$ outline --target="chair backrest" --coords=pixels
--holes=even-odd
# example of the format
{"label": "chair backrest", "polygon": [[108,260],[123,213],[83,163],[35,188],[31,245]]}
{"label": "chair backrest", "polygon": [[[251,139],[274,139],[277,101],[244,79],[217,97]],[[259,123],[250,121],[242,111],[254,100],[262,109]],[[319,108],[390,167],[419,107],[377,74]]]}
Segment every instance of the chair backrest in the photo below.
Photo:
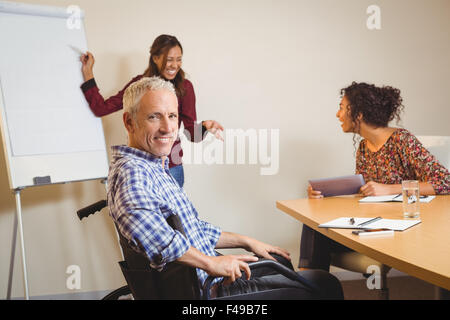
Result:
{"label": "chair backrest", "polygon": [[[151,300],[156,299],[161,300],[170,299],[168,300],[187,299],[200,299],[201,295],[199,280],[195,268],[191,267],[175,262],[168,263],[161,272],[150,267],[150,262],[146,257],[132,249],[127,240],[118,231],[120,239],[120,244],[123,250],[125,260],[119,263],[125,278],[135,300]],[[178,217],[172,214],[167,220],[168,224],[174,229],[179,231],[184,235],[184,231]]]}
{"label": "chair backrest", "polygon": [[443,166],[450,170],[450,136],[417,136],[417,137],[424,147],[428,149],[430,153],[434,155]]}

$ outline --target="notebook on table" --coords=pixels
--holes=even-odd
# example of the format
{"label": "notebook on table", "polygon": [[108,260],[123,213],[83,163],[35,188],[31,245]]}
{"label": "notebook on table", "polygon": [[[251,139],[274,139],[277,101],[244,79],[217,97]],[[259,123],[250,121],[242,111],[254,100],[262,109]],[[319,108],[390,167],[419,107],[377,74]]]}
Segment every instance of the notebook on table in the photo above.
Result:
{"label": "notebook on table", "polygon": [[399,220],[393,219],[371,218],[342,217],[319,225],[319,228],[327,228],[350,229],[387,229],[397,231],[403,231],[422,222],[419,220]]}
{"label": "notebook on table", "polygon": [[[397,194],[395,195],[375,196],[369,196],[359,200],[359,202],[363,203],[367,203],[388,202],[402,202],[403,200],[402,194]],[[431,196],[420,196],[420,202],[423,203],[428,203],[432,201],[435,197],[436,196],[429,195]]]}

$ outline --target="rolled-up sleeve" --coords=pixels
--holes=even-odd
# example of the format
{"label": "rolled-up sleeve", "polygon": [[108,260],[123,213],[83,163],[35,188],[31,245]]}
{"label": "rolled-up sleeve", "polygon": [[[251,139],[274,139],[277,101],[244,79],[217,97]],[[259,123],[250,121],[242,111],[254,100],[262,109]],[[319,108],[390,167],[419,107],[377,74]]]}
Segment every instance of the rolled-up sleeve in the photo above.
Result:
{"label": "rolled-up sleeve", "polygon": [[222,232],[220,228],[209,223],[201,220],[199,220],[200,225],[202,226],[202,230],[207,237],[209,238],[211,245],[215,248],[218,241]]}
{"label": "rolled-up sleeve", "polygon": [[148,187],[151,182],[149,179],[141,179],[146,175],[141,172],[141,168],[137,167],[119,171],[121,176],[116,181],[114,197],[111,202],[113,207],[111,211],[121,233],[129,242],[132,248],[145,255],[149,260],[153,268],[158,269],[162,269],[166,263],[171,262],[181,257],[190,247],[189,241],[179,232],[171,228],[166,220],[168,213],[161,212],[158,196],[149,192],[152,188]]}

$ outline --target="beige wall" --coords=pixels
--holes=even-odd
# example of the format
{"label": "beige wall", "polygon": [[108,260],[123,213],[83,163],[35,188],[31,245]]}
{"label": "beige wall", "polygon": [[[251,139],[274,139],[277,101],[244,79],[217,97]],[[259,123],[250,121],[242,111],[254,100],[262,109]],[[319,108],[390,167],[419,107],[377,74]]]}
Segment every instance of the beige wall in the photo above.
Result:
{"label": "beige wall", "polygon": [[[343,134],[335,117],[339,100],[339,90],[355,80],[395,86],[402,90],[405,107],[402,125],[417,135],[450,135],[449,121],[450,79],[450,2],[446,0],[408,0],[387,1],[377,0],[263,1],[259,0],[187,1],[105,0],[42,0],[22,2],[63,6],[78,4],[86,13],[85,24],[89,47],[96,57],[95,74],[102,93],[106,96],[116,93],[132,77],[142,72],[147,64],[149,46],[155,37],[163,33],[176,35],[184,47],[184,67],[196,89],[198,119],[217,119],[228,129],[280,129],[279,147],[280,167],[277,175],[261,176],[258,165],[186,165],[186,189],[202,218],[221,226],[226,230],[247,234],[288,249],[296,265],[298,259],[300,224],[275,208],[275,200],[304,197],[307,178],[352,174],[354,165],[352,136]],[[97,181],[27,189],[22,192],[23,213],[30,291],[32,296],[73,292],[66,288],[66,267],[75,264],[81,267],[82,287],[79,291],[92,291],[116,288],[124,283],[117,262],[120,258],[113,227],[106,211],[80,222],[74,213],[78,208],[104,197],[104,187]],[[0,157],[0,299],[6,296],[14,207],[14,197],[8,186],[3,153]],[[127,143],[119,112],[102,119],[108,145]],[[366,9],[372,3],[381,7],[381,30],[369,31],[366,26]],[[13,296],[23,296],[20,255],[17,250]]]}

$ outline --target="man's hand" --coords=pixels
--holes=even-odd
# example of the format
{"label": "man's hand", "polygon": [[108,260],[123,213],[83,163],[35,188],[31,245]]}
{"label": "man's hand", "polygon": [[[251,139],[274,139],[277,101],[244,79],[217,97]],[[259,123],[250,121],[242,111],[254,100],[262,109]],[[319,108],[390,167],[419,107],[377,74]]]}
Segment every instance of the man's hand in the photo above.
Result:
{"label": "man's hand", "polygon": [[255,239],[250,237],[229,232],[223,231],[216,245],[216,249],[235,248],[242,248],[248,251],[252,252],[259,257],[266,258],[266,259],[275,260],[269,253],[274,253],[279,255],[291,261],[290,254],[284,249],[271,245],[267,244]]}
{"label": "man's hand", "polygon": [[247,262],[253,262],[258,261],[258,257],[247,255],[224,255],[222,256],[210,257],[210,262],[205,270],[209,275],[217,277],[225,277],[223,284],[227,285],[233,282],[242,276],[242,270],[246,275],[247,280],[250,279],[251,273],[250,269]]}
{"label": "man's hand", "polygon": [[290,261],[291,260],[289,252],[284,249],[271,245],[262,242],[252,238],[250,238],[249,237],[247,250],[252,252],[256,255],[263,258],[272,260],[276,261],[270,254],[270,253],[274,253],[279,255],[285,258]]}
{"label": "man's hand", "polygon": [[225,277],[224,283],[228,284],[235,281],[238,278],[242,276],[242,269],[249,280],[251,272],[247,262],[253,262],[258,261],[257,257],[249,255],[235,255],[213,256],[207,256],[199,250],[194,247],[190,247],[183,256],[177,259],[178,262],[194,267],[202,269],[211,276],[218,277]]}

